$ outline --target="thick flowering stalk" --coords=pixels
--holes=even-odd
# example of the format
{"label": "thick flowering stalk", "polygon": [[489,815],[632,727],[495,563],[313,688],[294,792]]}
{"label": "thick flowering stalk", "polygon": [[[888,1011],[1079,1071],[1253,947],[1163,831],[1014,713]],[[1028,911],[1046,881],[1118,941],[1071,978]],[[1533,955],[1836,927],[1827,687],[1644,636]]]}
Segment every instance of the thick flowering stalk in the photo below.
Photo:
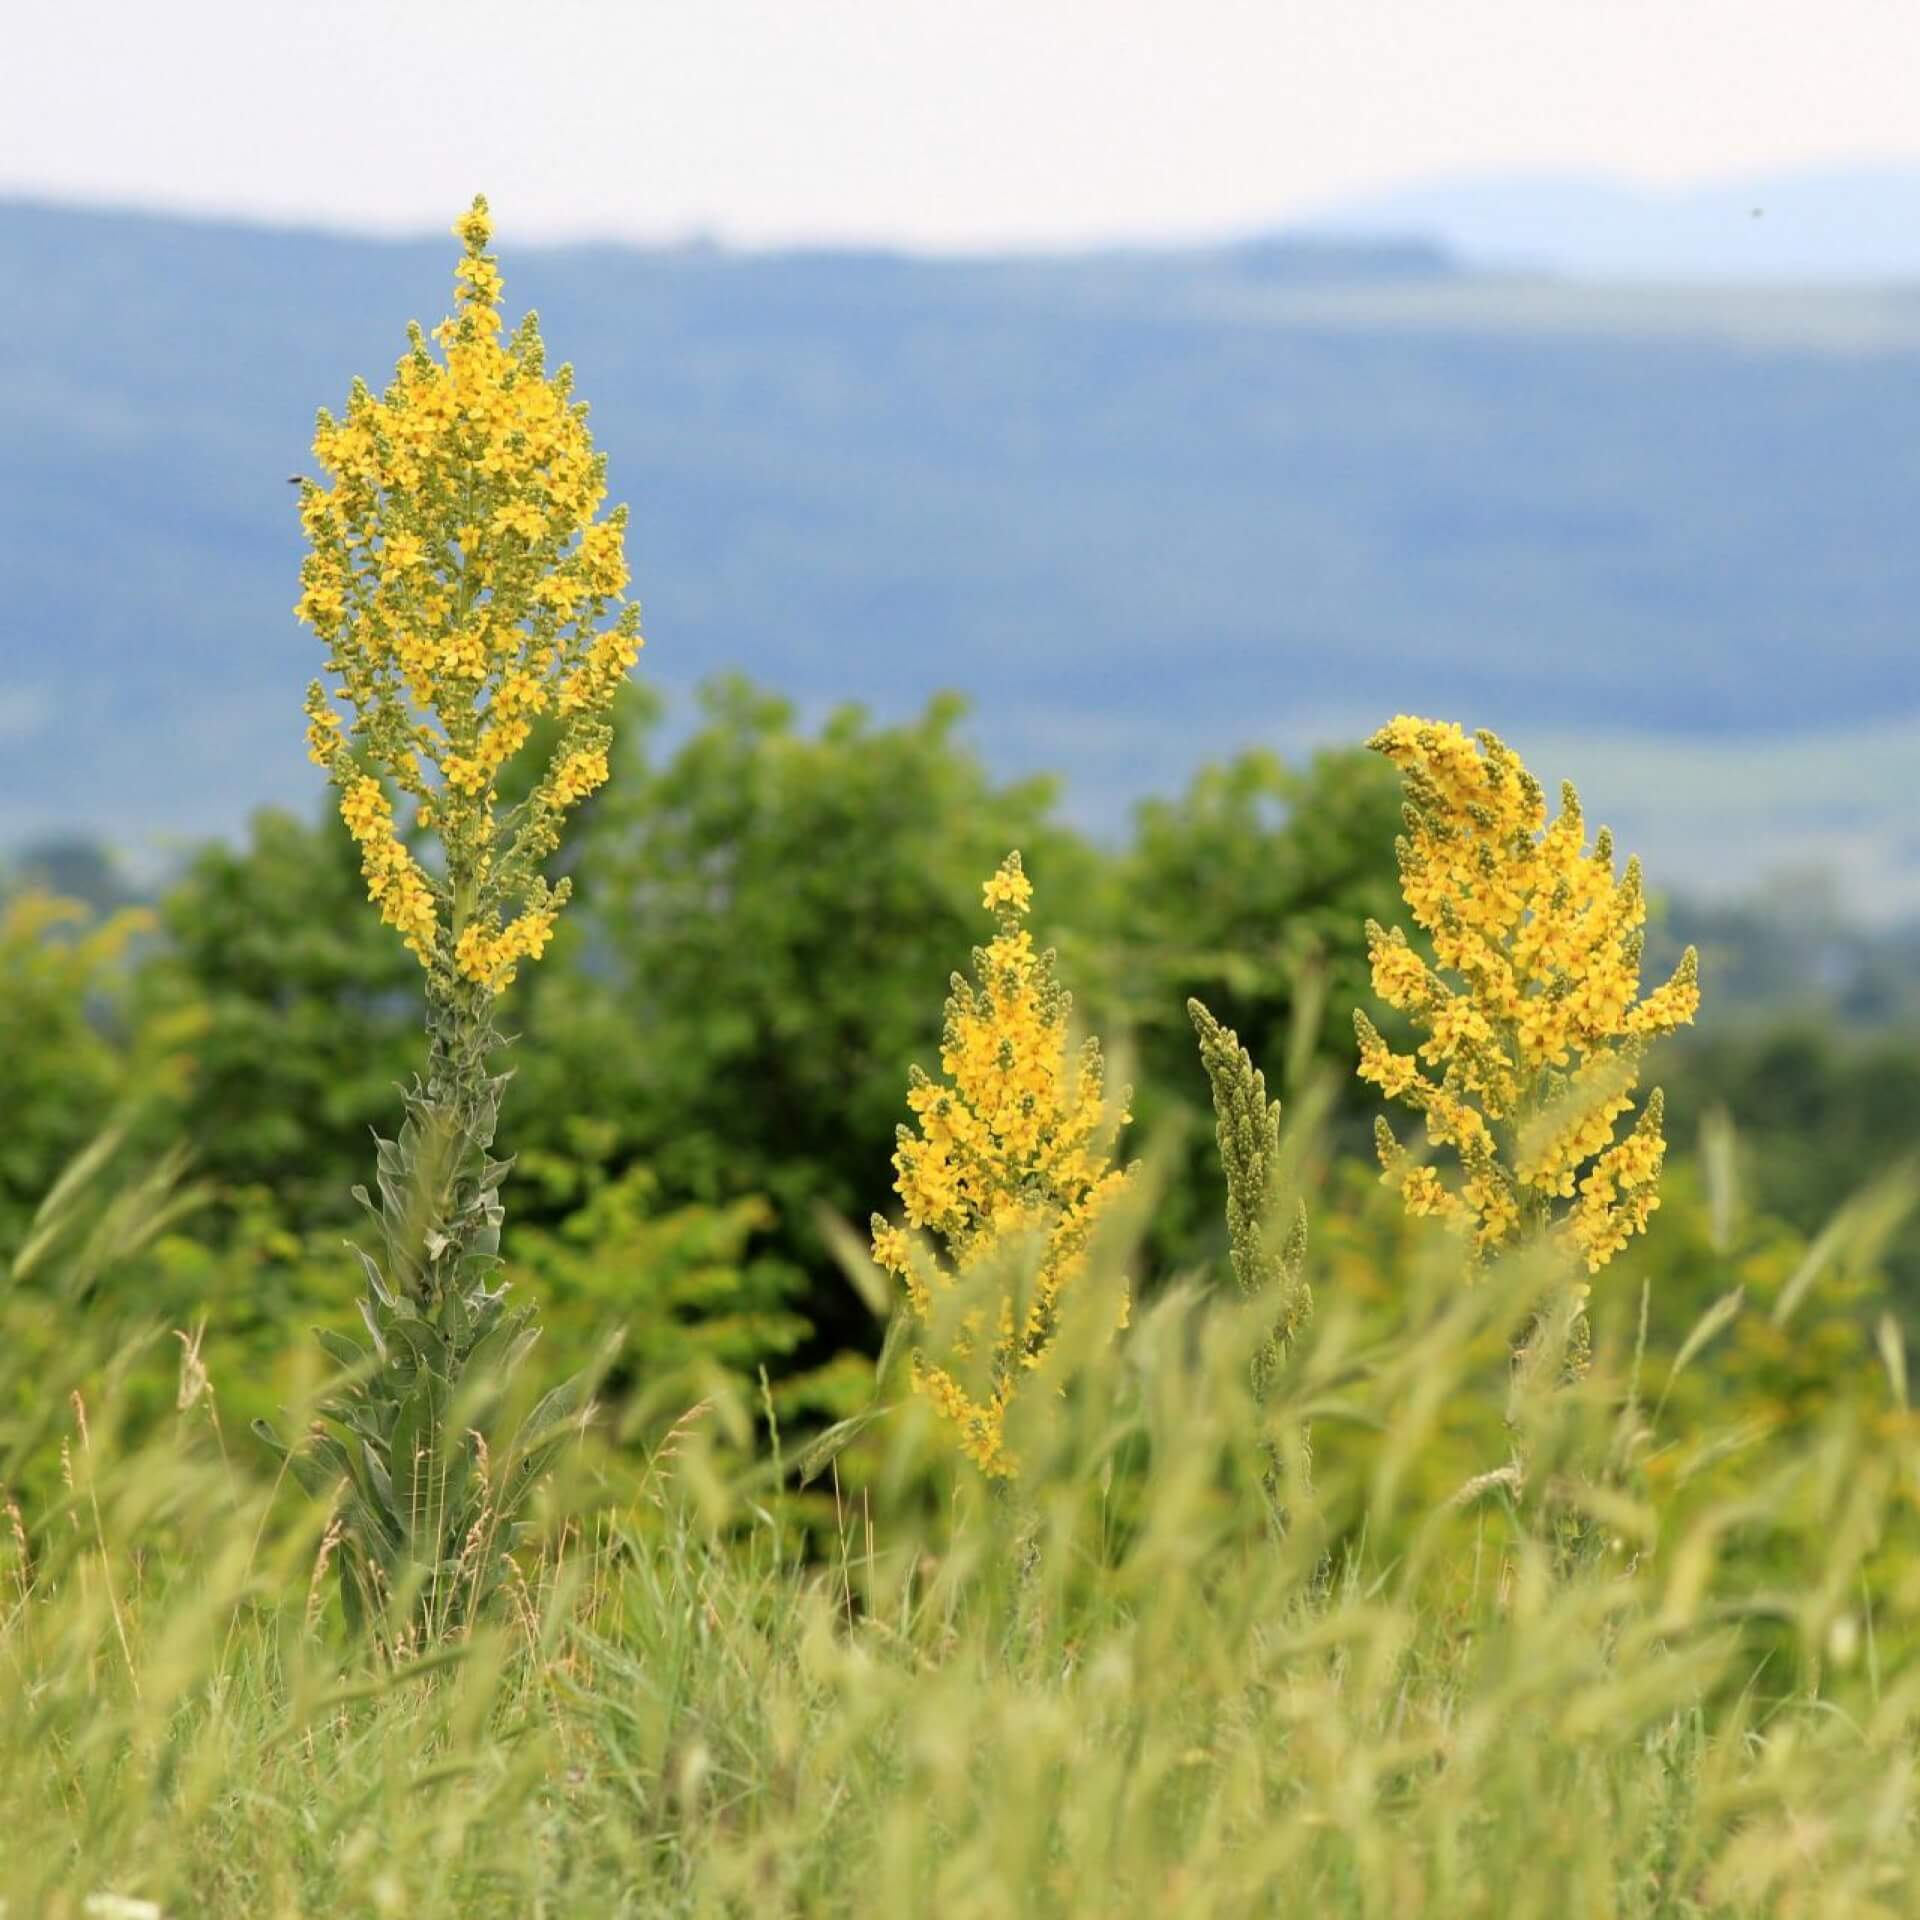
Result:
{"label": "thick flowering stalk", "polygon": [[917,1348],[911,1357],[914,1384],[954,1427],[960,1449],[991,1479],[1009,1479],[1018,1469],[1005,1437],[1006,1412],[1025,1381],[1044,1367],[1057,1334],[1062,1298],[1083,1269],[1095,1223],[1131,1175],[1111,1165],[1111,1143],[1126,1118],[1127,1095],[1108,1105],[1099,1042],[1089,1037],[1074,1059],[1067,1043],[1071,996],[1056,982],[1052,950],[1037,952],[1024,925],[1033,890],[1015,851],[984,886],[984,904],[998,919],[994,940],[973,954],[974,981],[953,975],[942,1040],[943,1083],[913,1068],[907,1097],[919,1130],[901,1126],[893,1162],[907,1222],[943,1242],[947,1259],[877,1213],[872,1220],[874,1258],[901,1281],[923,1334],[941,1330],[940,1296],[1023,1264],[1009,1255],[1022,1242],[1037,1256],[1020,1298],[1004,1283],[993,1308],[975,1304],[962,1315],[944,1355]]}
{"label": "thick flowering stalk", "polygon": [[1577,794],[1569,783],[1551,824],[1541,786],[1497,736],[1402,715],[1369,741],[1405,774],[1407,834],[1397,842],[1403,895],[1439,964],[1430,967],[1400,930],[1367,925],[1374,990],[1423,1036],[1413,1054],[1395,1054],[1364,1013],[1356,1013],[1361,1077],[1423,1115],[1430,1144],[1452,1149],[1461,1169],[1455,1182],[1411,1157],[1382,1118],[1375,1125],[1384,1178],[1400,1190],[1408,1212],[1446,1219],[1467,1234],[1476,1258],[1524,1241],[1549,1240],[1597,1272],[1656,1210],[1663,1153],[1661,1094],[1656,1088],[1622,1137],[1646,1044],[1692,1019],[1698,1004],[1697,954],[1689,947],[1670,981],[1642,999],[1638,993],[1645,906],[1637,859],[1616,876],[1611,835],[1603,827],[1589,848]]}
{"label": "thick flowering stalk", "polygon": [[[370,1353],[334,1335],[327,1346],[350,1373],[294,1463],[310,1485],[344,1500],[337,1564],[350,1611],[404,1636],[458,1624],[492,1585],[535,1465],[576,1402],[572,1387],[556,1390],[497,1458],[480,1435],[488,1395],[533,1342],[532,1308],[506,1309],[497,1271],[506,1163],[491,1156],[504,1077],[492,1074],[494,1000],[546,947],[569,889],[544,875],[569,812],[608,777],[609,710],[641,647],[637,607],[625,601],[624,507],[600,518],[606,480],[566,366],[549,375],[534,315],[502,341],[501,288],[484,200],[457,222],[456,315],[435,330],[439,359],[417,324],[384,396],[355,381],[343,417],[320,412],[313,451],[330,484],[302,481],[299,515],[310,543],[297,613],[324,641],[335,693],[316,680],[307,699],[309,755],[330,773],[375,906],[424,968],[430,1056],[396,1139],[378,1141],[378,1201],[357,1190],[381,1233],[380,1257],[363,1253]],[[550,715],[555,744],[514,805],[502,806],[498,782]]]}

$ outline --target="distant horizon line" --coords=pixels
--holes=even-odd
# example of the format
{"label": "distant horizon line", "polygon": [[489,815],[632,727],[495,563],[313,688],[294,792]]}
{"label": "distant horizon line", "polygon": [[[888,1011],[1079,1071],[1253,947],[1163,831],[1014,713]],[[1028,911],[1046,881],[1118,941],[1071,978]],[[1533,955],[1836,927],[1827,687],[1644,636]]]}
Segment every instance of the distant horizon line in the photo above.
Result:
{"label": "distant horizon line", "polygon": [[[1349,235],[1282,224],[1213,230],[1050,239],[1008,238],[991,242],[944,244],[910,239],[826,234],[785,238],[744,238],[707,225],[657,230],[598,228],[558,231],[501,226],[496,210],[496,243],[541,252],[604,250],[730,255],[749,258],[806,255],[897,258],[914,262],[972,264],[1014,259],[1036,260],[1140,254],[1224,253],[1284,240],[1311,249],[1415,247],[1445,256],[1453,253],[1443,240],[1425,233]],[[452,223],[383,226],[356,224],[327,217],[169,204],[117,197],[67,196],[0,185],[0,212],[15,210],[150,221],[398,247],[434,244],[451,232]]]}
{"label": "distant horizon line", "polygon": [[[1740,171],[1683,183],[1652,181],[1627,173],[1566,167],[1434,172],[1315,200],[1256,221],[1131,229],[1098,228],[1048,235],[1002,234],[955,240],[825,229],[777,234],[741,234],[717,220],[652,226],[608,221],[519,223],[507,198],[506,235],[515,247],[537,251],[612,250],[754,257],[806,255],[893,258],[933,264],[1217,253],[1279,243],[1310,249],[1420,249],[1461,267],[1562,275],[1570,270],[1550,258],[1514,259],[1480,252],[1432,224],[1382,214],[1400,200],[1496,192],[1601,195],[1654,212],[1664,208],[1678,213],[1722,197],[1763,199],[1791,188],[1842,188],[1851,182],[1906,188],[1920,198],[1920,154],[1910,159],[1859,159],[1769,171]],[[145,198],[137,192],[74,190],[0,181],[0,208],[173,222],[195,226],[401,247],[437,241],[452,223],[424,215],[382,220],[303,210]]]}

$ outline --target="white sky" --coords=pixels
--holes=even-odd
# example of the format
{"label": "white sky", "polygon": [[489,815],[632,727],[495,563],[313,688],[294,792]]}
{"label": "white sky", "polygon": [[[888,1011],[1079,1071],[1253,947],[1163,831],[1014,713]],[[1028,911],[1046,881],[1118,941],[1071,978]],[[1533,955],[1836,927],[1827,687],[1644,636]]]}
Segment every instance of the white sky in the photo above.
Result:
{"label": "white sky", "polygon": [[1826,162],[1920,160],[1920,0],[884,0],[58,0],[13,0],[0,11],[0,191],[402,230],[440,227],[477,187],[521,238],[590,234],[656,239],[701,229],[740,243],[833,239],[954,247],[1235,232],[1347,195],[1424,176],[1575,168],[1674,186]]}

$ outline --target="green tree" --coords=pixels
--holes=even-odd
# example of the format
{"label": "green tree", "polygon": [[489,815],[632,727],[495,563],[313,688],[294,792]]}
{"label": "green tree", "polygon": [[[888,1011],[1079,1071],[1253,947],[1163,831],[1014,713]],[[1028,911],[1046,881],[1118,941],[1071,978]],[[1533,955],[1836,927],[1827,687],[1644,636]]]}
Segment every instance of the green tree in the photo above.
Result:
{"label": "green tree", "polygon": [[[1911,1025],[1869,1034],[1849,1033],[1831,1018],[1791,1014],[1767,1020],[1752,1018],[1709,1030],[1687,1041],[1684,1072],[1675,1074],[1674,1138],[1691,1139],[1706,1104],[1725,1106],[1738,1128],[1753,1193],[1768,1212],[1808,1235],[1818,1232],[1841,1205],[1898,1164],[1920,1158],[1920,1048]],[[1910,1311],[1920,1304],[1920,1213],[1902,1223],[1885,1253],[1890,1288]]]}
{"label": "green tree", "polygon": [[937,1045],[941,986],[978,937],[980,880],[1017,844],[1069,921],[1099,874],[1100,856],[1055,820],[1052,780],[996,784],[956,735],[964,703],[940,697],[914,721],[882,727],[851,705],[804,732],[791,703],[732,677],[702,691],[702,724],[667,756],[629,747],[586,837],[576,881],[605,957],[604,989],[638,1034],[645,1067],[630,1121],[634,1152],[656,1171],[664,1198],[720,1203],[754,1192],[775,1202],[774,1244],[817,1277],[810,1312],[828,1350],[867,1334],[865,1318],[820,1246],[811,1213],[819,1202],[856,1219],[887,1202],[900,1088],[910,1061]]}
{"label": "green tree", "polygon": [[[1107,954],[1106,978],[1119,1004],[1102,1018],[1124,1020],[1137,1045],[1137,1114],[1147,1137],[1177,1112],[1186,1117],[1185,1157],[1156,1214],[1154,1241],[1164,1259],[1179,1265],[1219,1237],[1225,1197],[1204,1111],[1205,1083],[1196,1073],[1187,1003],[1198,998],[1272,1074],[1277,1092],[1296,1102],[1316,1064],[1332,1061],[1344,1072],[1352,1057],[1352,1010],[1368,993],[1367,955],[1357,932],[1367,918],[1390,914],[1398,898],[1392,843],[1400,827],[1400,801],[1394,771],[1360,750],[1322,752],[1304,769],[1290,768],[1271,752],[1252,749],[1197,773],[1182,796],[1148,801],[1137,810],[1134,837],[1107,895],[1108,924],[1095,930]],[[1342,1086],[1344,1132],[1353,1132],[1359,1104]]]}
{"label": "green tree", "polygon": [[348,1188],[363,1175],[373,1128],[390,1122],[397,1084],[411,1072],[420,1044],[419,967],[367,909],[358,851],[332,818],[313,826],[277,810],[256,814],[244,845],[211,844],[199,851],[159,907],[164,940],[142,967],[134,1000],[142,1021],[196,1014],[200,1029],[179,1122],[199,1172],[227,1199],[218,1212],[231,1219],[238,1189],[262,1189],[279,1219],[308,1228],[353,1218]]}
{"label": "green tree", "polygon": [[143,1101],[169,1090],[178,1079],[178,1049],[190,1039],[190,1023],[172,1019],[139,1032],[125,1007],[129,948],[150,926],[150,915],[132,908],[95,920],[81,904],[36,889],[0,898],[0,1061],[4,1061],[6,1124],[0,1135],[0,1269],[10,1257],[35,1209],[62,1170],[113,1120],[130,1117]]}

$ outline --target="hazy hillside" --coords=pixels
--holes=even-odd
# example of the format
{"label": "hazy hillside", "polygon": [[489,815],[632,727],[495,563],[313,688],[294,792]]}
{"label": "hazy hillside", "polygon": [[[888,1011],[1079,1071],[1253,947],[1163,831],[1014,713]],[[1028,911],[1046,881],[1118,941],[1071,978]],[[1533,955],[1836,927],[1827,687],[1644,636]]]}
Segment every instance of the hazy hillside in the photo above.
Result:
{"label": "hazy hillside", "polygon": [[[537,304],[555,355],[577,361],[619,496],[632,501],[652,675],[675,686],[737,664],[819,705],[854,696],[895,711],[948,684],[978,696],[980,736],[1004,764],[1060,764],[1095,812],[1247,739],[1296,745],[1352,732],[1392,709],[1425,707],[1510,729],[1523,742],[1603,739],[1593,764],[1635,768],[1610,795],[1683,845],[1686,826],[1653,804],[1662,766],[1710,765],[1721,824],[1687,856],[1708,880],[1769,851],[1856,868],[1883,899],[1920,880],[1904,772],[1920,734],[1920,303],[1878,295],[1644,296],[1469,279],[1420,246],[1265,245],[1212,253],[997,262],[521,248],[502,237],[510,307]],[[317,650],[290,618],[298,550],[288,475],[304,467],[313,406],[391,368],[406,316],[441,316],[454,243],[396,244],[0,205],[0,838],[74,822],[129,837],[224,828],[257,799],[305,793],[296,704]],[[1818,768],[1812,807],[1793,814],[1792,766]]]}

